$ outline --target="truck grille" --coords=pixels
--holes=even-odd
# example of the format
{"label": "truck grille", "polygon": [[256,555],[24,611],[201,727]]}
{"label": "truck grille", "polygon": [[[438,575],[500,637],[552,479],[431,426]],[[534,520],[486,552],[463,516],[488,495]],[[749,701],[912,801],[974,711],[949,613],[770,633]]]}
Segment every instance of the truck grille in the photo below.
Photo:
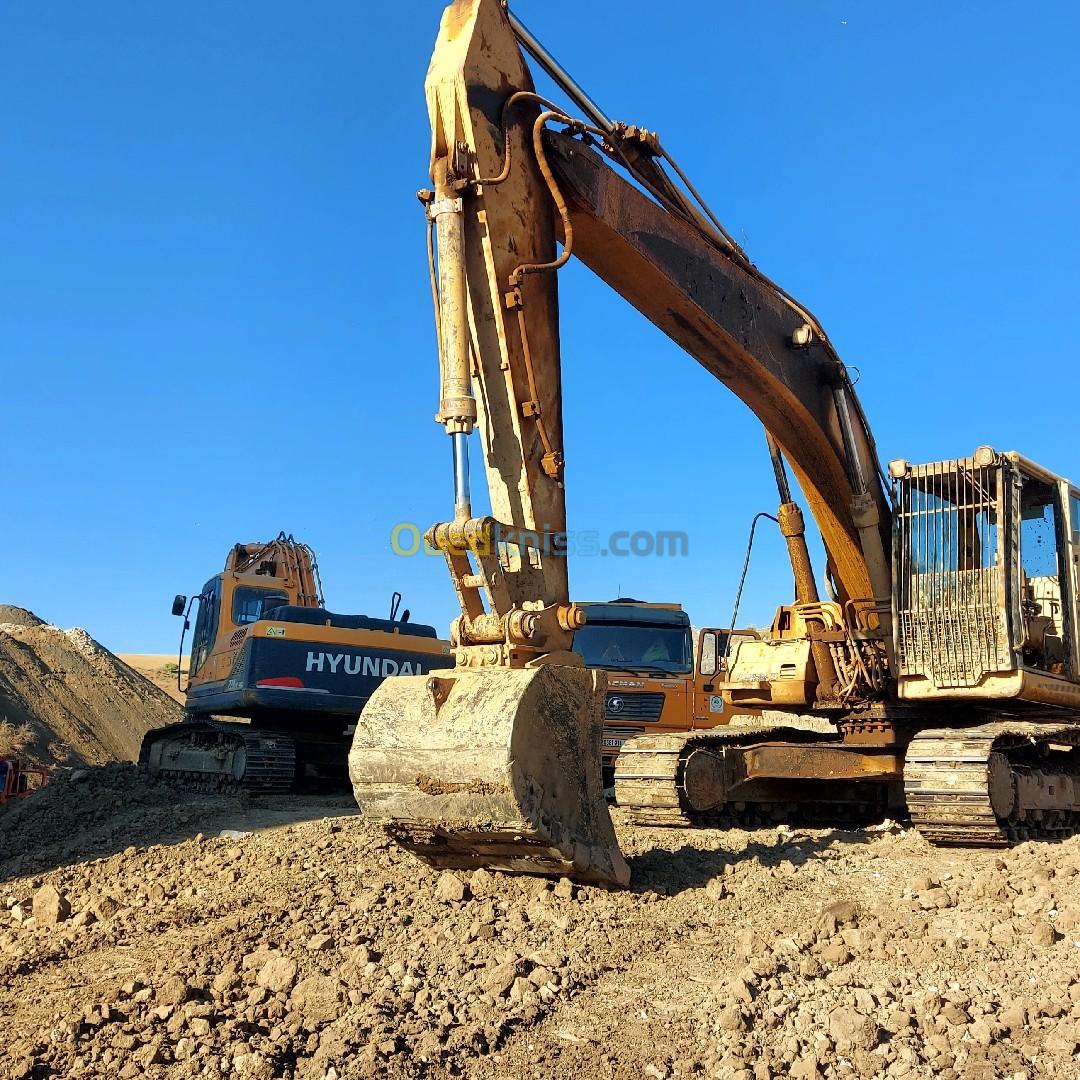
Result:
{"label": "truck grille", "polygon": [[1007,564],[1005,516],[1002,466],[977,467],[971,458],[918,467],[896,484],[898,510],[894,535],[898,664],[901,675],[929,677],[938,688],[975,686],[986,673],[1011,669],[1012,663],[1006,619],[1006,584],[1003,566]]}
{"label": "truck grille", "polygon": [[644,727],[615,726],[605,723],[601,741],[602,758],[607,763],[612,763],[626,741],[644,732]]}
{"label": "truck grille", "polygon": [[609,692],[606,699],[605,720],[610,722],[633,721],[658,722],[661,715],[665,694],[656,692],[637,693]]}

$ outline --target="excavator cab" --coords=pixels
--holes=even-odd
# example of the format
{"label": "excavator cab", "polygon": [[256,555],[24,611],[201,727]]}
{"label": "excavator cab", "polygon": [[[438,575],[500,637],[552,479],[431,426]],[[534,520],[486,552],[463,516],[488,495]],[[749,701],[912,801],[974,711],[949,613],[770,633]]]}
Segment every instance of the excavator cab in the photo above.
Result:
{"label": "excavator cab", "polygon": [[1014,452],[1000,453],[982,446],[969,458],[916,466],[897,460],[890,464],[897,506],[894,553],[896,643],[901,697],[916,700],[940,698],[1001,698],[1046,705],[1076,705],[1080,700],[1077,672],[1076,595],[1077,510],[1080,498],[1068,482]]}
{"label": "excavator cab", "polygon": [[222,623],[223,605],[230,635],[262,619],[274,609],[288,605],[310,606],[303,602],[295,587],[280,587],[246,584],[234,580],[234,575],[219,574],[209,579],[188,606],[187,596],[179,594],[175,597],[172,608],[172,615],[184,618],[183,635],[190,629],[190,607],[196,607],[196,616],[191,648],[189,675],[193,681],[215,649]]}

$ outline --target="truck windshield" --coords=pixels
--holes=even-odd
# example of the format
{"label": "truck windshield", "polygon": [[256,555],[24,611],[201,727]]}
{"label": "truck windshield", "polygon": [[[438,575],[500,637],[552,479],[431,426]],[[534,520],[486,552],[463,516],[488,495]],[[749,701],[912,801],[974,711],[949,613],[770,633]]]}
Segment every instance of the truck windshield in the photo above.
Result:
{"label": "truck windshield", "polygon": [[686,627],[641,624],[623,625],[599,623],[588,623],[575,633],[573,647],[588,667],[635,670],[656,670],[674,674],[687,674],[692,668],[690,633]]}
{"label": "truck windshield", "polygon": [[242,586],[236,589],[234,593],[232,615],[234,625],[245,625],[259,620],[265,612],[275,607],[288,604],[288,596],[281,592]]}

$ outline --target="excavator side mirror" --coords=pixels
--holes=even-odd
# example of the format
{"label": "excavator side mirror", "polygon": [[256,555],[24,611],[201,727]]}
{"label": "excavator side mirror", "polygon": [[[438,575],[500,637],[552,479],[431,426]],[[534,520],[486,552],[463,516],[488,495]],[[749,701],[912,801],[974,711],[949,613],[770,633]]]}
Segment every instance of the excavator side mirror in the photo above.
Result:
{"label": "excavator side mirror", "polygon": [[171,611],[173,616],[183,616],[187,602],[187,597],[182,594],[177,594],[174,598]]}

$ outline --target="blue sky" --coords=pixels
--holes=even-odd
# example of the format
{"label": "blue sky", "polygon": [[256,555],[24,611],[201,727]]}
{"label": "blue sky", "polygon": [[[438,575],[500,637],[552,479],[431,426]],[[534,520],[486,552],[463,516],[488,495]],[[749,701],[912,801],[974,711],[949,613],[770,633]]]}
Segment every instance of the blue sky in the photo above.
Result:
{"label": "blue sky", "polygon": [[[441,562],[393,555],[388,537],[395,522],[440,520],[451,508],[448,440],[432,421],[438,386],[417,188],[426,184],[428,137],[422,83],[442,4],[402,4],[9,0],[0,11],[0,366],[3,372],[1,598],[64,625],[80,624],[115,650],[168,651],[177,639],[171,594],[197,591],[235,542],[292,530],[319,551],[331,608],[382,615],[396,587],[417,617],[446,628],[455,606]],[[758,264],[819,314],[859,383],[883,456],[924,460],[968,454],[979,442],[1017,449],[1078,480],[1074,434],[1078,225],[1075,49],[1080,20],[1075,4],[781,2],[590,5],[519,0],[514,9],[611,115],[657,129]],[[570,566],[574,597],[682,600],[697,624],[727,622],[751,516],[777,502],[759,426],[747,409],[579,265],[561,275],[570,525],[578,529],[682,529],[691,537],[687,559],[580,558]],[[758,545],[742,609],[759,624],[791,593],[780,538],[766,530]]]}

